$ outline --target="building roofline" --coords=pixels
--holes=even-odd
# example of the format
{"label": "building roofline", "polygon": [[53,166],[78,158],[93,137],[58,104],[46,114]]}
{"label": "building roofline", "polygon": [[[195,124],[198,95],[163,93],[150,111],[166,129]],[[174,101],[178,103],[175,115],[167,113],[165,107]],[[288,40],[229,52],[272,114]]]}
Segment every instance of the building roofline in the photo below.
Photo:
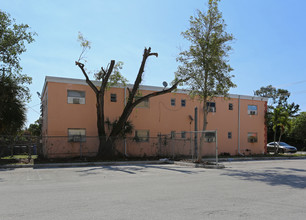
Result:
{"label": "building roofline", "polygon": [[[65,83],[71,84],[88,85],[84,79],[67,78],[63,77],[46,76],[45,79],[44,85],[42,91],[42,97],[40,98],[43,98],[46,87],[48,82]],[[233,94],[229,94],[228,97],[231,98],[236,98],[252,100],[263,101],[268,101],[268,98],[264,97],[253,96],[243,95]],[[163,90],[165,88],[163,87],[156,86],[140,85],[140,86],[140,90],[157,91]],[[176,93],[188,94],[188,90],[181,89],[177,89],[175,92]],[[101,82],[99,81],[92,80],[93,84],[97,86],[101,86]],[[127,84],[126,87],[131,88],[133,87],[133,84]],[[124,86],[122,85],[116,85],[118,86],[113,86],[119,88],[124,88]]]}

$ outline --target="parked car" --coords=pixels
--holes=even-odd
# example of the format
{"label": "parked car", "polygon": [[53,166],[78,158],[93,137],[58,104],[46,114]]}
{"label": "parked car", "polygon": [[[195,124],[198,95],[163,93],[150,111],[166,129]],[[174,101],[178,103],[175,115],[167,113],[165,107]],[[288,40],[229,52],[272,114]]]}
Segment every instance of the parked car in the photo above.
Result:
{"label": "parked car", "polygon": [[[297,148],[295,148],[295,147],[288,144],[284,142],[280,142],[279,145],[279,153],[293,153],[297,152]],[[271,142],[267,144],[267,152],[274,152],[274,147],[277,147],[278,145],[278,141],[277,143],[276,141],[274,146],[274,142]]]}

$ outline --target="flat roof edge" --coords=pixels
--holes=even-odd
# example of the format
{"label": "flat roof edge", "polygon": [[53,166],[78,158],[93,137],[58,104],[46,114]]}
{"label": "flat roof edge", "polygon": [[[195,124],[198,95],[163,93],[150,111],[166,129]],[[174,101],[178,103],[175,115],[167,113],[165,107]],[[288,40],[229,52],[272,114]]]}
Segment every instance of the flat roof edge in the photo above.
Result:
{"label": "flat roof edge", "polygon": [[[46,76],[45,78],[45,82],[43,87],[42,94],[44,94],[44,91],[48,82],[52,82],[63,83],[71,84],[88,85],[85,79],[68,78],[62,77]],[[229,94],[228,97],[231,98],[236,98],[253,100],[262,101],[268,101],[268,98],[264,97],[253,96],[243,95],[233,94]],[[165,87],[152,86],[144,85],[140,85],[140,89],[142,90],[155,91],[163,90],[164,88]],[[180,89],[178,89],[174,92],[176,93],[189,94],[188,90]],[[100,86],[101,82],[100,81],[92,80],[92,81],[96,86]],[[133,87],[133,84],[127,84],[126,87],[131,88]],[[124,88],[124,86],[122,85],[118,85],[117,88]]]}

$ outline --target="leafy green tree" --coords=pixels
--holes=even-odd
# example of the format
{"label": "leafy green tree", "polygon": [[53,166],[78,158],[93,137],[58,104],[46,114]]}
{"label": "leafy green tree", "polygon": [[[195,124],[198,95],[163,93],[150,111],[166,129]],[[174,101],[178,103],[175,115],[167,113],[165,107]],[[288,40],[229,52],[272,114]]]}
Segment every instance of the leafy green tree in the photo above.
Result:
{"label": "leafy green tree", "polygon": [[306,112],[301,112],[297,117],[293,119],[292,124],[291,136],[293,136],[296,141],[297,144],[301,146],[305,149],[306,145]]}
{"label": "leafy green tree", "polygon": [[[230,88],[237,86],[232,81],[232,77],[235,76],[228,74],[233,70],[228,63],[229,59],[229,53],[232,49],[229,43],[233,41],[233,35],[226,32],[226,25],[218,8],[218,4],[219,0],[208,0],[208,10],[205,12],[197,11],[197,17],[190,17],[190,27],[184,32],[182,32],[183,37],[189,41],[190,43],[189,49],[181,52],[177,59],[181,63],[176,74],[176,78],[185,81],[184,85],[188,87],[191,96],[200,98],[203,102],[204,122],[203,127],[203,131],[206,131],[208,122],[207,117],[209,111],[207,107],[207,103],[216,97],[221,95],[225,97],[227,96]],[[199,147],[198,152],[198,161],[200,161],[202,156]],[[203,134],[201,140],[203,140],[204,136]]]}
{"label": "leafy green tree", "polygon": [[30,133],[32,136],[39,136],[41,135],[41,131],[42,127],[40,122],[39,124],[39,120],[36,120],[34,124],[30,124],[28,129],[27,129]]}
{"label": "leafy green tree", "polygon": [[[288,103],[288,100],[290,96],[290,92],[288,90],[284,89],[277,89],[271,85],[269,85],[265,87],[262,87],[258,90],[254,91],[254,96],[266,97],[270,99],[269,102],[266,117],[267,132],[268,136],[268,141],[270,141],[275,140],[274,135],[275,137],[275,132],[279,133],[279,135],[281,134],[279,129],[274,130],[274,123],[272,117],[272,115],[278,111],[277,108],[281,108],[283,110],[281,111],[286,110],[288,114],[289,120],[297,116],[299,109],[299,105],[294,103]],[[286,135],[285,138],[287,138]]]}
{"label": "leafy green tree", "polygon": [[2,76],[0,82],[0,95],[1,99],[0,102],[0,135],[13,135],[17,133],[23,126],[26,119],[26,110],[22,99],[20,99],[20,86],[16,84],[16,82],[11,78],[6,76]]}
{"label": "leafy green tree", "polygon": [[[110,64],[105,68],[101,67],[100,71],[94,74],[96,79],[102,83],[97,88],[89,78],[84,64],[81,61],[87,49],[90,49],[90,42],[84,38],[80,33],[79,36],[79,40],[81,44],[82,50],[80,57],[75,63],[81,70],[85,78],[87,83],[95,94],[96,96],[97,120],[97,124],[99,139],[99,150],[97,156],[103,158],[110,158],[119,154],[119,152],[115,152],[114,144],[117,139],[121,137],[126,133],[128,133],[132,126],[128,120],[129,117],[135,107],[142,102],[151,98],[171,92],[176,89],[181,80],[176,81],[170,88],[148,94],[139,98],[136,97],[139,92],[139,87],[143,79],[143,75],[147,59],[151,56],[159,57],[157,53],[152,53],[150,48],[144,48],[143,58],[139,70],[132,89],[128,89],[128,97],[127,102],[119,119],[112,123],[107,123],[104,112],[104,96],[107,88],[118,84],[125,84],[126,81],[119,71],[122,67],[122,61],[115,64],[115,60],[111,60]],[[107,132],[107,125],[110,130]]]}
{"label": "leafy green tree", "polygon": [[14,133],[23,126],[25,119],[25,110],[24,103],[30,99],[30,93],[28,88],[26,85],[31,83],[31,78],[21,73],[23,68],[20,65],[20,55],[26,51],[25,43],[30,43],[34,41],[33,36],[37,33],[29,32],[28,30],[30,26],[22,24],[19,25],[15,24],[15,20],[10,18],[10,15],[0,10],[0,81],[1,85],[0,98],[0,125],[2,134],[9,132]]}

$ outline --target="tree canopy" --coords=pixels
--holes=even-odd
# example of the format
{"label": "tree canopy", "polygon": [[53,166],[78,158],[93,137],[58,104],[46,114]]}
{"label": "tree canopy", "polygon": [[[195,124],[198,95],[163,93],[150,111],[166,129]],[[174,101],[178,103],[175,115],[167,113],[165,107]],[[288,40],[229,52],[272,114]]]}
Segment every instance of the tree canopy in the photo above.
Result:
{"label": "tree canopy", "polygon": [[293,119],[292,124],[291,136],[293,136],[299,144],[301,146],[302,144],[305,149],[306,145],[306,112],[301,112],[297,117]]}
{"label": "tree canopy", "polygon": [[0,133],[10,133],[12,134],[22,127],[25,121],[25,108],[24,103],[30,99],[30,91],[26,85],[31,83],[32,78],[22,73],[22,68],[20,64],[20,55],[26,51],[26,43],[31,43],[35,40],[33,36],[37,34],[29,31],[29,26],[25,24],[16,24],[14,19],[10,19],[10,15],[0,10],[0,81],[1,85],[0,98],[0,126],[1,128]]}
{"label": "tree canopy", "polygon": [[213,100],[214,97],[219,96],[227,96],[230,88],[237,86],[232,81],[233,76],[229,73],[233,70],[229,63],[229,53],[232,49],[230,43],[234,40],[233,35],[226,31],[226,25],[218,8],[218,4],[219,0],[208,0],[208,10],[204,12],[198,10],[196,17],[190,16],[190,27],[184,32],[182,32],[182,36],[189,41],[190,45],[188,49],[180,53],[177,59],[180,63],[180,65],[176,73],[176,78],[185,80],[184,84],[189,90],[191,96],[195,96],[199,98],[203,101],[204,119],[203,130],[206,130],[207,124],[208,124],[207,119],[208,110],[206,106],[208,101]]}

